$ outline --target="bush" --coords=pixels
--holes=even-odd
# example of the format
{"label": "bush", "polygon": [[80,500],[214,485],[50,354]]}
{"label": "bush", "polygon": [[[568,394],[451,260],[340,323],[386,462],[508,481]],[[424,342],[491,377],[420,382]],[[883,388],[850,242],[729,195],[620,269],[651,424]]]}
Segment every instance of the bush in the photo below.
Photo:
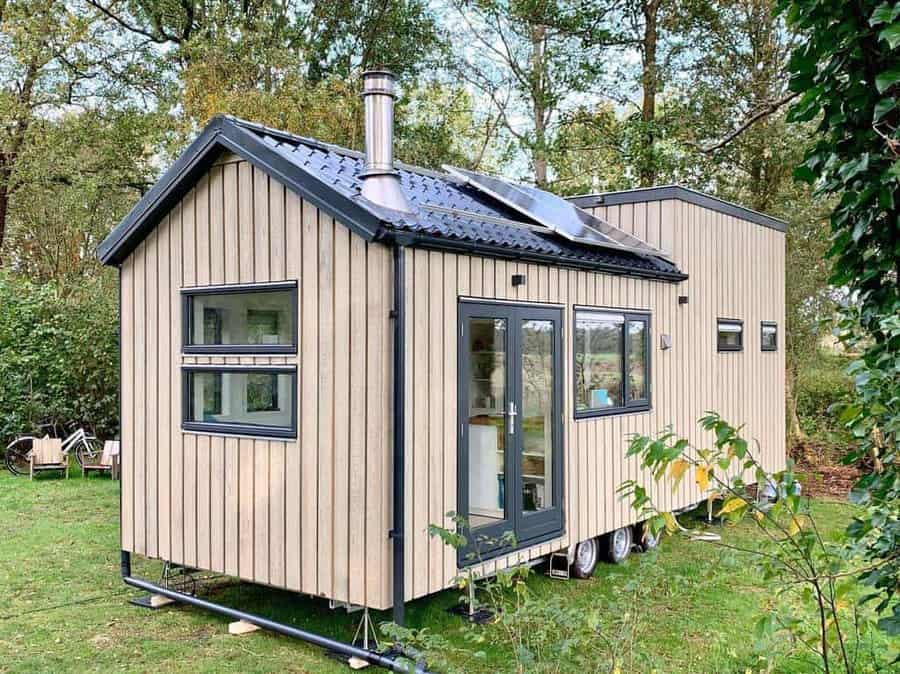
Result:
{"label": "bush", "polygon": [[88,281],[75,292],[64,296],[55,284],[38,285],[10,274],[0,273],[0,437],[4,445],[16,435],[33,430],[36,423],[50,418],[62,423],[73,421],[92,427],[100,438],[113,437],[118,431],[118,293],[107,277]]}
{"label": "bush", "polygon": [[812,438],[832,443],[849,441],[849,435],[839,422],[835,413],[829,408],[836,403],[845,401],[853,392],[853,381],[847,373],[847,368],[851,359],[846,356],[824,352],[820,352],[814,362],[801,371],[796,392],[798,414],[803,431]]}

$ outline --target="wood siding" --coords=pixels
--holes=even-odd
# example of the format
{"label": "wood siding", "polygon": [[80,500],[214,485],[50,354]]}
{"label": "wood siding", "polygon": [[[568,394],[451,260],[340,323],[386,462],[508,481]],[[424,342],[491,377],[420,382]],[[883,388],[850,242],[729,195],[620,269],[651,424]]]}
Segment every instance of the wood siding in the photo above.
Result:
{"label": "wood siding", "polygon": [[[135,553],[337,600],[383,608],[389,607],[390,449],[390,361],[391,251],[366,242],[247,163],[233,160],[219,161],[122,265],[122,547]],[[223,355],[182,355],[182,288],[205,284],[298,280],[299,354],[283,356]],[[298,439],[289,441],[182,432],[181,364],[288,365],[297,366]]]}
{"label": "wood siding", "polygon": [[[632,433],[655,434],[671,423],[675,431],[698,444],[705,441],[695,421],[707,410],[717,410],[734,424],[747,424],[746,435],[759,440],[764,464],[770,471],[784,467],[784,234],[677,200],[614,207],[599,215],[670,253],[691,279],[679,285],[510,261],[419,250],[406,252],[408,305],[407,430],[406,596],[411,599],[444,589],[458,572],[455,553],[427,535],[428,523],[450,524],[444,514],[457,509],[457,394],[456,387],[457,315],[458,297],[556,303],[564,305],[564,489],[565,529],[563,537],[485,563],[479,572],[487,573],[537,557],[636,521],[634,511],[614,493],[624,479],[638,479],[651,486],[655,502],[671,510],[699,502],[701,493],[689,479],[673,494],[668,486],[655,485],[634,459],[625,460],[626,436]],[[572,357],[574,305],[638,309],[651,313],[652,410],[646,412],[574,421],[573,417]],[[716,317],[738,318],[744,321],[744,351],[735,353],[716,352]],[[760,321],[777,321],[780,331],[778,352],[760,351]],[[512,274],[525,274],[526,286],[512,287]],[[672,349],[660,349],[661,334],[672,335]],[[688,304],[678,305],[678,295],[687,295]]]}
{"label": "wood siding", "polygon": [[[314,595],[383,609],[391,604],[391,321],[391,250],[383,245],[369,244],[245,162],[227,158],[212,169],[122,265],[122,547],[133,552]],[[448,587],[458,572],[455,552],[426,534],[429,523],[448,524],[446,513],[457,509],[457,312],[459,297],[554,303],[564,305],[564,534],[559,538],[485,563],[483,573],[535,558],[636,520],[629,507],[615,497],[615,488],[628,477],[650,481],[624,453],[628,433],[654,434],[669,425],[698,444],[702,439],[695,420],[706,410],[715,409],[759,440],[767,469],[784,465],[784,234],[677,200],[597,209],[599,215],[672,253],[690,280],[675,284],[419,249],[406,251],[407,338],[406,597],[410,600]],[[211,284],[297,279],[299,294],[299,354],[284,356],[183,356],[180,289]],[[572,414],[573,305],[639,309],[651,313],[652,409],[648,412],[575,421]],[[181,431],[181,364],[297,365],[298,440],[287,442]],[[743,319],[745,349],[737,354],[716,352],[716,317]],[[689,479],[676,494],[661,485],[652,487],[656,502],[670,510],[699,501],[700,493]],[[778,322],[779,351],[760,352],[760,321]],[[512,287],[512,274],[526,274],[526,286]],[[660,349],[661,334],[672,335],[672,349]]]}

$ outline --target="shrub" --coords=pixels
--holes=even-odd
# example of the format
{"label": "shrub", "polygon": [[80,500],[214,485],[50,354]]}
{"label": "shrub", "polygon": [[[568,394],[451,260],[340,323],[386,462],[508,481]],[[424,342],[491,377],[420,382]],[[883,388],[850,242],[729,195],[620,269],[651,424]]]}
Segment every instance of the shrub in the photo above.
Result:
{"label": "shrub", "polygon": [[843,355],[820,352],[814,362],[802,371],[797,383],[797,409],[803,431],[814,439],[847,443],[849,436],[831,408],[835,403],[846,401],[853,391],[853,381],[847,373],[847,367],[851,359]]}
{"label": "shrub", "polygon": [[0,273],[0,437],[5,445],[15,435],[32,431],[36,423],[50,419],[63,423],[72,421],[89,425],[101,437],[111,437],[118,432],[118,306],[117,292],[107,278],[92,280],[65,296],[54,283],[39,285],[9,274]]}

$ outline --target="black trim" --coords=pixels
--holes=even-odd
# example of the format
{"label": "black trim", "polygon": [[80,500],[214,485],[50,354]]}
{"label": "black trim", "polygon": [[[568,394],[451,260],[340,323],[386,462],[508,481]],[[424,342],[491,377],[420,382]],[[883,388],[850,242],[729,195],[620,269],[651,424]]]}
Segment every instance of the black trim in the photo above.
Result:
{"label": "black trim", "polygon": [[[760,350],[764,352],[777,352],[778,348],[778,326],[777,322],[771,321],[760,321]],[[766,348],[763,336],[764,328],[766,327],[771,327],[775,329],[775,345]]]}
{"label": "black trim", "polygon": [[[573,399],[573,418],[578,420],[646,412],[652,410],[652,314],[648,311],[627,310],[615,308],[574,305],[572,324],[572,354],[573,376],[572,387]],[[623,405],[613,407],[578,410],[575,403],[577,392],[577,383],[574,374],[575,369],[577,324],[579,313],[604,313],[621,315],[624,319],[623,327],[622,354],[623,369],[622,376],[622,393]],[[646,386],[647,398],[630,401],[630,387],[627,374],[631,338],[628,329],[629,322],[642,322],[645,326],[645,350]]]}
{"label": "black trim", "polygon": [[[723,318],[719,317],[716,321],[716,338],[717,352],[740,352],[744,350],[744,333],[743,320],[739,319]],[[723,324],[730,325],[738,325],[741,329],[739,333],[740,339],[740,343],[738,346],[722,345],[719,340],[719,335],[720,333],[719,326]]]}
{"label": "black trim", "polygon": [[121,263],[153,229],[164,215],[171,210],[218,158],[223,148],[233,151],[348,227],[368,241],[374,240],[381,230],[381,220],[379,216],[353,199],[342,194],[310,172],[295,164],[236,120],[226,116],[217,116],[210,121],[200,134],[97,248],[97,255],[104,264],[113,265]]}
{"label": "black trim", "polygon": [[[296,439],[298,423],[297,368],[293,366],[257,366],[202,365],[186,364],[181,366],[182,374],[182,429],[186,431],[214,434],[238,435],[276,439]],[[277,427],[251,424],[218,422],[203,422],[190,420],[191,388],[191,372],[222,372],[286,374],[291,376],[291,427]]]}
{"label": "black trim", "polygon": [[[286,281],[284,282],[234,284],[211,286],[187,287],[181,289],[182,301],[182,353],[187,354],[257,354],[261,355],[282,354],[296,354],[298,350],[298,328],[299,324],[298,285],[297,281]],[[255,344],[192,344],[193,324],[192,297],[200,295],[242,294],[273,292],[281,292],[286,290],[291,292],[291,323],[290,332],[292,343],[275,345]]]}
{"label": "black trim", "polygon": [[647,270],[633,267],[567,257],[551,254],[505,247],[500,245],[454,239],[417,233],[394,231],[385,233],[385,236],[402,244],[424,249],[466,253],[495,258],[548,264],[558,268],[568,268],[593,271],[616,275],[671,282],[680,282],[688,279],[688,275],[678,271]]}
{"label": "black trim", "polygon": [[580,208],[588,208],[676,199],[741,219],[782,232],[786,231],[787,223],[779,219],[698,191],[678,185],[669,185],[606,193],[574,196],[567,199]]}
{"label": "black trim", "polygon": [[394,307],[391,316],[394,322],[393,329],[393,487],[393,518],[392,529],[389,534],[393,544],[393,622],[398,625],[405,625],[405,542],[404,538],[405,522],[405,407],[406,387],[405,364],[405,248],[399,245],[394,247],[394,277],[393,281]]}
{"label": "black trim", "polygon": [[123,582],[127,585],[183,603],[216,613],[234,620],[241,620],[258,626],[268,631],[291,637],[348,657],[357,658],[369,663],[395,672],[407,674],[428,674],[425,663],[417,658],[415,654],[405,652],[402,648],[390,650],[382,653],[332,639],[316,633],[304,630],[257,615],[212,602],[131,576],[131,552],[120,550],[120,568]]}

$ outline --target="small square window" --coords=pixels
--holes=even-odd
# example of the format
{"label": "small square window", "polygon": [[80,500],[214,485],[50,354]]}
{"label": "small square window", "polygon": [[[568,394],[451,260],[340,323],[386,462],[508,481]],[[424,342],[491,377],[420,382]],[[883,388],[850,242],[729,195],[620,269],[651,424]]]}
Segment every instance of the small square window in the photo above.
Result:
{"label": "small square window", "polygon": [[742,321],[734,319],[718,319],[717,324],[717,350],[721,352],[736,351],[743,351],[743,325]]}
{"label": "small square window", "polygon": [[761,351],[777,351],[777,323],[773,322],[761,322]]}

